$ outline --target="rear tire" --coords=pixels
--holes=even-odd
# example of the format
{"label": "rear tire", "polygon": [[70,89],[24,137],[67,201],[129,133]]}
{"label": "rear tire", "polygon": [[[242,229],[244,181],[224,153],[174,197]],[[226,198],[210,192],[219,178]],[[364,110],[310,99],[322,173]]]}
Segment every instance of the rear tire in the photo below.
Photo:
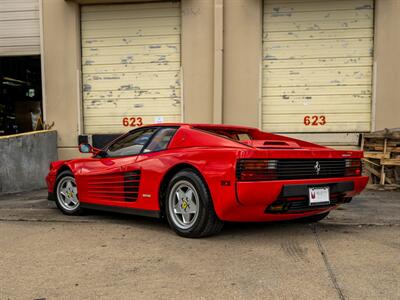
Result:
{"label": "rear tire", "polygon": [[302,218],[296,220],[297,222],[306,223],[313,223],[318,222],[322,220],[328,216],[330,212],[328,212],[330,211],[319,214],[313,215],[308,217]]}
{"label": "rear tire", "polygon": [[165,212],[169,225],[178,235],[189,238],[196,238],[208,236],[218,233],[223,228],[223,222],[217,216],[214,210],[212,199],[205,184],[200,176],[194,171],[190,169],[184,169],[176,174],[169,183],[167,189],[165,208]]}
{"label": "rear tire", "polygon": [[69,215],[80,215],[83,211],[79,201],[77,188],[76,184],[75,179],[72,172],[68,170],[62,172],[57,176],[55,188],[55,201],[57,206],[64,214]]}

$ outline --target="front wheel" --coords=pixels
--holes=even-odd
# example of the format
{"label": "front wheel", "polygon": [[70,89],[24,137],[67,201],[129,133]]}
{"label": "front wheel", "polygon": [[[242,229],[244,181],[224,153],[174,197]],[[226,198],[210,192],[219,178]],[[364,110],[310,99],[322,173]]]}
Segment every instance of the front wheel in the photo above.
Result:
{"label": "front wheel", "polygon": [[78,193],[75,179],[71,171],[62,171],[57,177],[56,184],[56,205],[64,214],[69,215],[79,215],[82,211],[78,197]]}
{"label": "front wheel", "polygon": [[168,185],[166,203],[165,207],[167,219],[170,226],[178,235],[190,238],[197,238],[212,235],[217,233],[222,229],[223,223],[217,216],[214,210],[212,199],[201,177],[195,172],[189,169],[181,171],[174,176]]}

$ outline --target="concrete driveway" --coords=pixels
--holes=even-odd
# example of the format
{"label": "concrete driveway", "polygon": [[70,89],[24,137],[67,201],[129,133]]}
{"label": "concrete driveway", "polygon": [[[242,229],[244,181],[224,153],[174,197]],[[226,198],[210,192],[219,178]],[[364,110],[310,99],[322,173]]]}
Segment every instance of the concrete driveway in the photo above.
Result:
{"label": "concrete driveway", "polygon": [[0,299],[169,299],[173,298],[190,299],[400,299],[400,193],[366,192],[341,209],[334,212],[325,221],[312,225],[289,222],[281,223],[227,224],[221,234],[210,238],[193,240],[177,237],[162,221],[131,216],[99,212],[92,212],[88,215],[79,217],[66,217],[45,200],[45,190],[30,193],[4,196],[0,197]]}

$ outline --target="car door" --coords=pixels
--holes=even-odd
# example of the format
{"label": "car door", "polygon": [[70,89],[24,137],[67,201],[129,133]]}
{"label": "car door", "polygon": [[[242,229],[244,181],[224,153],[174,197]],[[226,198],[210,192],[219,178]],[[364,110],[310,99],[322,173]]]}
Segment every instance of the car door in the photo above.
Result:
{"label": "car door", "polygon": [[77,182],[80,201],[95,204],[113,206],[131,207],[136,208],[142,176],[140,166],[136,161],[138,155],[149,142],[154,134],[159,129],[156,127],[146,127],[148,128],[136,129],[121,137],[108,146],[101,154],[83,163],[77,175]]}
{"label": "car door", "polygon": [[170,126],[172,127],[160,127],[160,128],[154,135],[147,145],[143,148],[142,152],[138,155],[136,162],[141,169],[141,178],[142,178],[139,198],[140,208],[150,210],[155,210],[159,209],[158,197],[160,184],[168,169],[172,166],[173,156],[169,150],[168,152],[168,146],[179,127]]}

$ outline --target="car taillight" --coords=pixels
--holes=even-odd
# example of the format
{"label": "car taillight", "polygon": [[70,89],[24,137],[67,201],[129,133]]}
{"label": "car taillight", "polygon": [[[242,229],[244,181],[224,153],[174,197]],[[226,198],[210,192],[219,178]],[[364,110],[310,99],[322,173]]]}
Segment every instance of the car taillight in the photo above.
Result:
{"label": "car taillight", "polygon": [[277,179],[277,175],[276,171],[277,167],[277,160],[255,159],[240,159],[237,163],[237,179],[241,181],[255,181],[272,180]]}
{"label": "car taillight", "polygon": [[360,176],[362,172],[362,166],[361,159],[346,159],[345,162],[345,176]]}

